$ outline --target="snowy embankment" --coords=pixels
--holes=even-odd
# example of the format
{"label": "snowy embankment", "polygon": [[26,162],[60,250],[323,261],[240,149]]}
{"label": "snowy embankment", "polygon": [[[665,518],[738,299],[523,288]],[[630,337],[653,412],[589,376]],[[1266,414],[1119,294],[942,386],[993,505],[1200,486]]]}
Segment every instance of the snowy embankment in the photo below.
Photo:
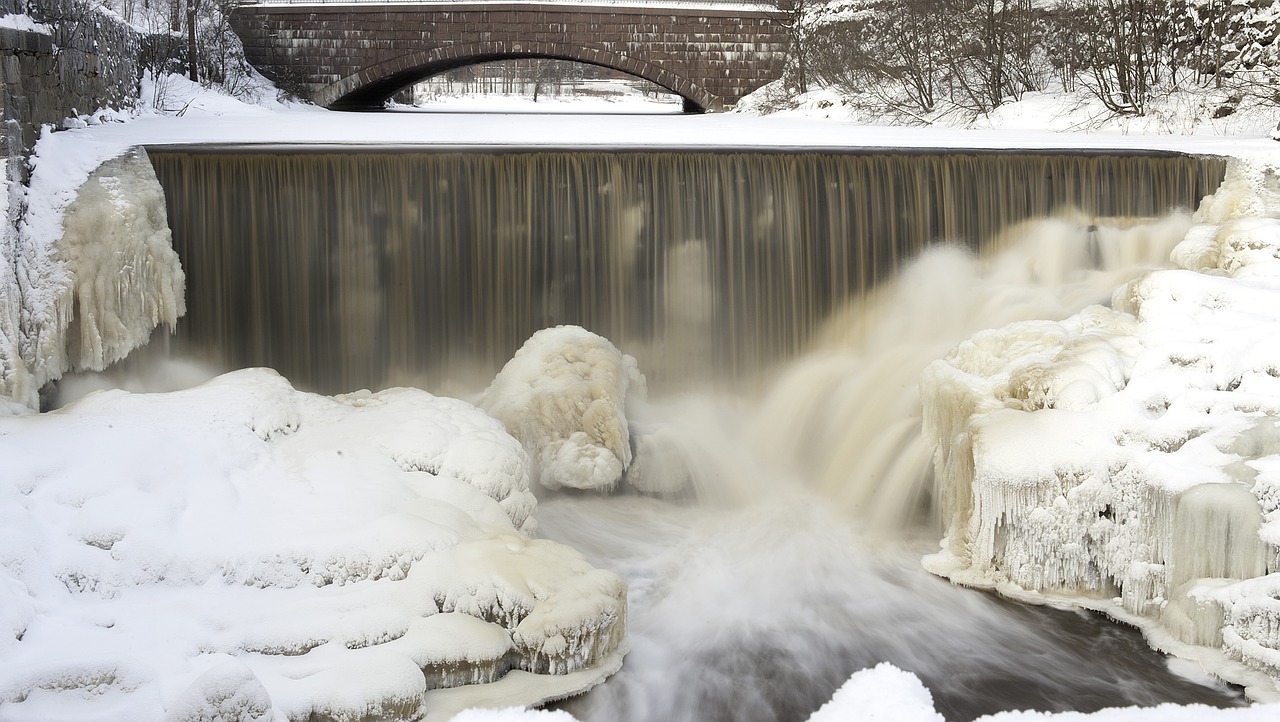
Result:
{"label": "snowy embankment", "polygon": [[473,704],[529,704],[578,692],[618,669],[625,649],[626,592],[624,583],[560,544],[532,538],[534,499],[528,488],[527,456],[499,423],[466,403],[407,388],[329,398],[297,391],[270,370],[229,373],[195,389],[164,394],[98,393],[57,412],[0,418],[0,450],[7,482],[0,486],[0,663],[0,719],[418,719],[442,719]]}
{"label": "snowy embankment", "polygon": [[1203,202],[1185,239],[1171,254],[1179,269],[1154,271],[1115,291],[1111,308],[1093,307],[1062,322],[1025,322],[978,334],[926,370],[922,381],[926,434],[934,447],[948,529],[941,552],[926,559],[928,569],[963,584],[994,589],[1012,598],[1073,604],[1098,609],[1140,626],[1158,647],[1195,659],[1225,678],[1247,685],[1254,699],[1280,699],[1280,375],[1280,178],[1273,167],[1236,164],[1219,191]]}

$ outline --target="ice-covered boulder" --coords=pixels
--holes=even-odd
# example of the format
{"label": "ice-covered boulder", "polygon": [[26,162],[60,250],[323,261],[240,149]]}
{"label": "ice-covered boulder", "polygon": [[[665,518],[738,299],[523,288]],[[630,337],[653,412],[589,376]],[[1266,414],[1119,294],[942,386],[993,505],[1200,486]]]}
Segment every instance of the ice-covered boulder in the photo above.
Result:
{"label": "ice-covered boulder", "polygon": [[627,405],[645,397],[645,381],[634,358],[621,352],[607,339],[576,326],[561,326],[536,332],[508,362],[479,399],[478,405],[503,424],[530,455],[538,480],[545,488],[613,489],[632,462],[632,446]]}
{"label": "ice-covered boulder", "polygon": [[100,391],[54,413],[0,418],[0,665],[0,716],[16,719],[97,718],[154,720],[444,718],[475,703],[530,704],[579,692],[618,668],[625,647],[626,587],[618,576],[591,567],[580,554],[559,544],[529,537],[535,501],[528,488],[528,457],[498,422],[466,403],[407,388],[327,397],[296,391],[273,371],[249,370],[224,375],[192,390],[159,394]]}
{"label": "ice-covered boulder", "polygon": [[1280,225],[1275,179],[1236,167],[1218,194],[1205,200],[1185,241],[1171,255],[1181,269],[1154,271],[1115,291],[1112,309],[1094,307],[1063,322],[1019,323],[975,336],[927,369],[922,379],[926,436],[935,449],[935,464],[948,525],[942,551],[925,560],[929,569],[963,583],[991,587],[1021,598],[1054,598],[1100,609],[1142,625],[1156,643],[1208,660],[1216,669],[1266,697],[1280,696],[1280,375]]}

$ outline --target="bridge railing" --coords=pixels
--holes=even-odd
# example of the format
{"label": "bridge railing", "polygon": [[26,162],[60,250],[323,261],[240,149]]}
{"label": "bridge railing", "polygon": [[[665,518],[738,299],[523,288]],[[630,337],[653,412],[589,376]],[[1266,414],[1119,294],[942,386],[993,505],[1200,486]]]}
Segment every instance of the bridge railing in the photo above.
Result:
{"label": "bridge railing", "polygon": [[661,9],[665,8],[682,9],[735,10],[747,12],[779,11],[777,2],[745,2],[741,0],[585,0],[495,0],[239,0],[239,5],[247,6],[302,5],[322,5],[329,6],[352,5],[382,5],[393,4],[416,5],[473,5],[494,4],[509,5],[514,4],[592,6],[610,6],[649,9]]}

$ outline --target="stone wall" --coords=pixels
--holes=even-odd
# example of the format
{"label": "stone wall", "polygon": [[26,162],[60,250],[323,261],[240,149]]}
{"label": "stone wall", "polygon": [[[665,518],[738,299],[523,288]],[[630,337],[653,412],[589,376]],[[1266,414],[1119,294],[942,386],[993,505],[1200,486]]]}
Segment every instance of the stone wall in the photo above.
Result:
{"label": "stone wall", "polygon": [[140,35],[128,26],[78,0],[0,0],[0,15],[24,13],[49,27],[50,33],[0,28],[0,80],[4,85],[0,95],[6,129],[5,140],[10,161],[28,155],[43,124],[60,125],[65,118],[93,112],[104,107],[124,108],[138,99]]}
{"label": "stone wall", "polygon": [[442,71],[484,61],[518,57],[552,57],[609,67],[655,82],[700,107],[715,110],[734,105],[744,95],[781,76],[788,38],[777,11],[767,9],[643,7],[540,4],[456,4],[444,5],[287,6],[283,5],[240,6],[232,16],[232,25],[243,40],[247,59],[270,78],[322,105],[338,108],[376,107],[405,85]]}

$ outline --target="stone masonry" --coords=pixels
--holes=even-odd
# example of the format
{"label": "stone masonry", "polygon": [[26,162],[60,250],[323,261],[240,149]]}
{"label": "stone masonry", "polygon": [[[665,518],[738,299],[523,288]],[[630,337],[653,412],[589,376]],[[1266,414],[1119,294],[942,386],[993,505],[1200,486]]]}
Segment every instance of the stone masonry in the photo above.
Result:
{"label": "stone masonry", "polygon": [[75,0],[40,0],[28,3],[21,0],[0,0],[0,15],[27,13],[50,28],[49,34],[0,27],[0,77],[4,91],[0,94],[7,131],[7,154],[10,159],[25,157],[33,146],[41,126],[47,124],[60,125],[65,118],[92,113],[105,107],[122,108],[138,99],[140,35],[126,25],[98,11],[92,4]]}
{"label": "stone masonry", "polygon": [[571,60],[616,69],[651,81],[683,97],[687,109],[721,110],[734,105],[743,96],[782,75],[788,36],[777,10],[738,6],[693,8],[649,6],[601,6],[533,3],[365,4],[354,5],[244,5],[232,14],[232,25],[242,39],[248,61],[279,84],[323,106],[338,109],[377,108],[408,84],[444,71],[481,62],[520,57],[541,57]]}

